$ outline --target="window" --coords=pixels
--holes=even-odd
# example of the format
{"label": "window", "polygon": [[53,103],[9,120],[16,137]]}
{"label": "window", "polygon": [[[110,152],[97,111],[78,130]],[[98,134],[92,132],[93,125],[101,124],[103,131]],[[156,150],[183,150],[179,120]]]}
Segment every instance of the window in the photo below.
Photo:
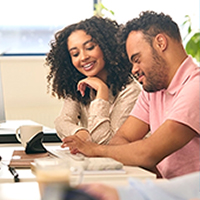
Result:
{"label": "window", "polygon": [[[53,35],[59,30],[70,24],[75,23],[79,21],[93,16],[94,4],[101,0],[29,0],[0,0],[1,11],[0,14],[0,54],[15,55],[21,54],[25,55],[34,54],[45,54],[49,49],[50,40],[53,39]],[[115,12],[114,15],[104,10],[105,16],[115,19],[120,23],[124,23],[136,16],[142,11],[149,10],[153,10],[157,12],[163,12],[170,15],[178,24],[183,38],[187,32],[181,26],[185,19],[185,15],[189,15],[192,19],[192,25],[199,29],[199,0],[190,0],[190,3],[179,2],[180,7],[174,6],[174,0],[161,1],[159,0],[153,0],[149,1],[145,0],[136,1],[132,0],[102,0],[101,1],[105,7]]]}
{"label": "window", "polygon": [[48,52],[50,40],[53,38],[54,33],[66,26],[72,23],[79,22],[77,21],[93,16],[93,0],[36,0],[32,1],[22,0],[0,0],[1,11],[0,14],[0,53],[11,54],[43,54]]}

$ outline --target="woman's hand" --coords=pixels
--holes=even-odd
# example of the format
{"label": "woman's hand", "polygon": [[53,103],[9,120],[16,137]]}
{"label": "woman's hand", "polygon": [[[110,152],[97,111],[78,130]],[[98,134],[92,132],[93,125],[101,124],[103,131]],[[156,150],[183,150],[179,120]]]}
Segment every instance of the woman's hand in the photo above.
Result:
{"label": "woman's hand", "polygon": [[77,86],[77,90],[80,91],[81,95],[83,96],[85,95],[85,91],[86,87],[92,88],[92,89],[96,90],[97,93],[96,98],[97,99],[103,99],[107,101],[108,101],[108,88],[106,84],[100,79],[96,77],[89,77],[87,78],[86,78],[80,81],[79,82]]}
{"label": "woman's hand", "polygon": [[62,140],[63,144],[61,146],[62,148],[69,147],[70,151],[70,152],[74,154],[79,152],[85,155],[86,156],[90,157],[97,156],[96,154],[95,156],[95,152],[94,149],[99,145],[90,141],[85,141],[81,140],[76,134],[71,136],[66,137]]}

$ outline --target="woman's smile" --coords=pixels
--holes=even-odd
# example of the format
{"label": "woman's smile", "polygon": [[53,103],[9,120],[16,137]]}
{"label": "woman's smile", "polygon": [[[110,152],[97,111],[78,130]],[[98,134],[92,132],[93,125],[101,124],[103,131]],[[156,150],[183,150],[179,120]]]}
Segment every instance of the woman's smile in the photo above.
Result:
{"label": "woman's smile", "polygon": [[89,71],[90,70],[94,67],[96,62],[92,61],[94,62],[86,63],[86,64],[81,67],[83,67],[85,71]]}

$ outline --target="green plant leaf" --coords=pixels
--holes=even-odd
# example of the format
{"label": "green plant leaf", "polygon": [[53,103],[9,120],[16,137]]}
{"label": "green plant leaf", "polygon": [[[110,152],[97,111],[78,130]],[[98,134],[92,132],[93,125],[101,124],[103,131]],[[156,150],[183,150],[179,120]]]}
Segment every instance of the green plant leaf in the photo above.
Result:
{"label": "green plant leaf", "polygon": [[111,10],[107,9],[109,8],[106,8],[101,2],[94,5],[95,6],[95,10],[94,14],[100,16],[104,17],[102,16],[104,16],[102,12],[102,10],[107,10],[105,11],[112,13],[110,14],[114,15],[114,12]]}
{"label": "green plant leaf", "polygon": [[182,25],[183,26],[189,21],[187,20],[183,22]]}
{"label": "green plant leaf", "polygon": [[188,28],[188,34],[190,34],[192,30],[190,25]]}
{"label": "green plant leaf", "polygon": [[115,14],[114,11],[110,10],[110,12],[113,16]]}
{"label": "green plant leaf", "polygon": [[191,37],[186,46],[186,52],[191,55],[195,58],[196,58],[197,61],[200,62],[200,32],[195,33],[192,37]]}

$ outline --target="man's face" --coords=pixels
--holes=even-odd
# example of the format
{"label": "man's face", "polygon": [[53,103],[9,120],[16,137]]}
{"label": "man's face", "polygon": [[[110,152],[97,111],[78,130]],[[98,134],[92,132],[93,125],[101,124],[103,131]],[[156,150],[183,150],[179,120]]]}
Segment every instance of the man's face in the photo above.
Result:
{"label": "man's face", "polygon": [[166,89],[167,88],[168,72],[165,61],[150,44],[146,41],[142,32],[140,31],[131,31],[127,39],[126,44],[126,48],[128,56],[129,59],[133,66],[132,68],[132,72],[140,83],[142,84],[145,91],[149,92],[153,92],[161,90],[165,88]]}

